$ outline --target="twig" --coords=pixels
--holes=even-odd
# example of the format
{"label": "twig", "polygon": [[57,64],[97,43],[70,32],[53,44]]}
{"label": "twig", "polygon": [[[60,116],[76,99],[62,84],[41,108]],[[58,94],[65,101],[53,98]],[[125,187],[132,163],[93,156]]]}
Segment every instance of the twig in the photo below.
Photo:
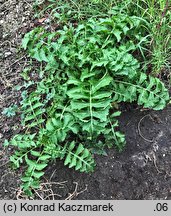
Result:
{"label": "twig", "polygon": [[11,50],[12,45],[11,47],[11,42],[7,40],[3,42],[0,44],[0,48],[3,44],[8,43],[9,45]]}
{"label": "twig", "polygon": [[38,197],[42,200],[44,200],[42,196],[37,192],[38,191],[34,189],[34,191]]}
{"label": "twig", "polygon": [[145,141],[150,142],[154,142],[154,138],[151,140],[148,139],[143,136],[140,128],[142,120],[146,117],[148,116],[152,117],[148,114],[146,115],[140,119],[139,123],[138,124],[138,130],[139,134]]}
{"label": "twig", "polygon": [[75,198],[80,194],[86,191],[88,186],[86,184],[86,188],[81,191],[78,192],[78,182],[73,182],[76,186],[75,185],[75,189],[73,193],[72,194],[68,194],[70,195],[64,200],[73,200],[71,199]]}
{"label": "twig", "polygon": [[1,4],[3,5],[0,6],[0,11],[4,6],[4,4],[6,8],[6,5],[5,4],[9,2],[5,2]]}
{"label": "twig", "polygon": [[161,20],[157,27],[159,30],[161,28],[163,20],[169,7],[169,0],[167,0],[166,3],[165,7],[161,15]]}
{"label": "twig", "polygon": [[52,184],[56,185],[54,184],[58,185],[62,185],[62,186],[66,183],[68,182],[66,181],[62,182],[51,182],[41,183],[41,185],[54,185]]}
{"label": "twig", "polygon": [[154,165],[155,167],[158,172],[158,173],[162,173],[159,169],[157,165],[157,162],[156,157],[153,151],[152,157],[153,155],[153,159]]}
{"label": "twig", "polygon": [[18,59],[6,68],[7,69],[11,68],[12,66],[24,58],[26,55],[22,56],[22,57]]}
{"label": "twig", "polygon": [[53,194],[53,193],[49,195],[44,198],[44,200],[45,200],[50,197],[53,196],[53,200],[55,200],[54,197],[57,196],[61,198],[62,196],[58,194]]}
{"label": "twig", "polygon": [[31,8],[32,8],[32,5],[31,4],[26,1],[28,0],[24,0],[25,3]]}
{"label": "twig", "polygon": [[49,181],[50,179],[50,182],[53,177],[56,171],[56,169],[55,169],[50,177]]}
{"label": "twig", "polygon": [[22,188],[20,188],[17,193],[16,195],[16,199],[19,200],[28,200],[28,197],[25,195],[23,195],[23,191],[20,189]]}
{"label": "twig", "polygon": [[7,162],[1,165],[0,164],[0,168],[8,164],[10,161],[7,161]]}

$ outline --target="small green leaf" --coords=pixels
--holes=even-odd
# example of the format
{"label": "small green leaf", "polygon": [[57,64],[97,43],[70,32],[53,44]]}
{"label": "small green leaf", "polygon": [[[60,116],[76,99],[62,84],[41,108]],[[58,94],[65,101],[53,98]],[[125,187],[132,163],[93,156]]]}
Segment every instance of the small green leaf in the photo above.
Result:
{"label": "small green leaf", "polygon": [[30,33],[26,34],[22,41],[22,45],[25,50],[27,49],[28,42],[30,41],[30,34],[28,34]]}
{"label": "small green leaf", "polygon": [[32,150],[31,153],[33,156],[39,157],[41,154],[41,152]]}
{"label": "small green leaf", "polygon": [[10,143],[9,142],[6,138],[3,145],[5,147],[9,146]]}
{"label": "small green leaf", "polygon": [[44,161],[45,161],[51,158],[51,156],[49,155],[43,155],[39,157],[39,160]]}
{"label": "small green leaf", "polygon": [[39,171],[43,170],[47,165],[46,163],[41,163],[43,164],[37,164],[35,165],[35,169]]}
{"label": "small green leaf", "polygon": [[114,31],[113,29],[113,34],[116,36],[117,42],[120,42],[121,38],[121,34],[122,32],[120,30],[116,29]]}
{"label": "small green leaf", "polygon": [[38,179],[44,175],[44,172],[38,172],[34,171],[33,173],[33,177]]}
{"label": "small green leaf", "polygon": [[107,86],[111,83],[112,79],[112,77],[108,76],[104,76],[106,77],[101,78],[99,82],[97,82],[97,84],[93,86],[92,85],[92,90],[94,94],[95,92],[103,87]]}

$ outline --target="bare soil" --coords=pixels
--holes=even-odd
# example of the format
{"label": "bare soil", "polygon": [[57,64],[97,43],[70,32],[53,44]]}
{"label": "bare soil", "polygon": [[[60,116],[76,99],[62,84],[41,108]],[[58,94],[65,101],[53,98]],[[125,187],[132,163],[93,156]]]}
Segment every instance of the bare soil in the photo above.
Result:
{"label": "bare soil", "polygon": [[[142,199],[171,199],[171,108],[169,105],[165,110],[157,112],[150,110],[144,110],[128,104],[123,108],[123,112],[120,118],[120,128],[126,135],[127,144],[123,152],[119,153],[114,149],[107,150],[107,156],[95,156],[97,165],[94,173],[88,174],[82,174],[64,166],[62,161],[58,161],[51,163],[46,171],[41,190],[36,192],[35,199],[84,199],[88,200],[93,199]],[[2,113],[3,109],[13,104],[18,104],[21,92],[15,90],[15,87],[23,82],[20,76],[20,72],[27,66],[28,62],[25,53],[22,53],[18,48],[21,43],[22,36],[34,25],[34,20],[31,9],[33,0],[0,0],[0,199],[25,199],[19,188],[21,175],[24,168],[15,171],[10,168],[9,157],[15,149],[9,148],[4,149],[3,144],[4,140],[21,131],[19,119],[17,116],[10,118],[5,117]],[[46,195],[45,189],[47,189],[48,193]]]}

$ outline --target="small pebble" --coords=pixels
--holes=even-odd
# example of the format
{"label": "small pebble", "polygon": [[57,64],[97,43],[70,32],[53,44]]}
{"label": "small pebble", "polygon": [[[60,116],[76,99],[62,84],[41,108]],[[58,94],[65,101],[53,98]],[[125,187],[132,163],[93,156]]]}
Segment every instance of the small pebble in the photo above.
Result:
{"label": "small pebble", "polygon": [[3,137],[3,134],[1,132],[0,134],[0,139],[4,138]]}
{"label": "small pebble", "polygon": [[12,53],[10,52],[5,52],[5,58],[9,57]]}

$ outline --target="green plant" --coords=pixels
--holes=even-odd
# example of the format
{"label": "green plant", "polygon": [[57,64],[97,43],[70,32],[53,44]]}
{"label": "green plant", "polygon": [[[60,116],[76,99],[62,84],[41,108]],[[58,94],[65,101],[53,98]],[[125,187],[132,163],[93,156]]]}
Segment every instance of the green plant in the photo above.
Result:
{"label": "green plant", "polygon": [[46,15],[48,14],[50,21],[51,22],[55,21],[58,25],[62,24],[73,23],[77,23],[82,20],[87,20],[88,18],[103,17],[109,16],[109,11],[112,12],[114,5],[116,10],[116,7],[118,11],[122,10],[125,4],[125,1],[115,0],[64,0],[48,0],[48,1],[35,2],[34,6],[36,13],[35,17],[41,18]]}
{"label": "green plant", "polygon": [[144,19],[148,22],[148,25],[146,25],[146,30],[143,34],[147,36],[147,40],[145,42],[144,47],[146,47],[145,62],[148,68],[151,68],[150,71],[153,75],[158,75],[165,71],[170,71],[170,66],[171,66],[170,62],[171,56],[170,54],[171,50],[171,29],[170,25],[171,21],[171,14],[170,9],[171,5],[169,0],[161,0],[157,1],[153,0],[138,0],[134,1],[132,0],[128,0],[128,6],[127,10],[128,14],[132,14],[133,13],[138,16],[142,17]]}
{"label": "green plant", "polygon": [[8,116],[6,117],[11,117],[16,115],[16,110],[17,112],[18,106],[16,105],[11,105],[11,106],[4,108],[4,111],[3,109],[2,114]]}
{"label": "green plant", "polygon": [[13,145],[19,149],[10,158],[16,168],[20,167],[22,163],[26,163],[27,168],[22,179],[23,183],[22,187],[25,192],[30,195],[33,188],[39,187],[39,183],[40,177],[44,175],[44,169],[50,161],[58,158],[64,160],[64,164],[81,171],[89,172],[93,171],[95,164],[93,157],[93,152],[103,153],[104,149],[115,145],[120,152],[125,145],[125,137],[118,129],[118,122],[117,118],[121,113],[112,106],[121,102],[131,102],[135,101],[140,105],[157,110],[163,109],[169,100],[169,94],[163,83],[158,79],[141,72],[139,61],[132,55],[139,46],[141,21],[136,16],[129,16],[122,12],[106,18],[90,18],[87,22],[79,24],[75,29],[72,25],[63,27],[62,29],[55,32],[49,32],[43,28],[37,28],[26,34],[23,40],[23,47],[31,57],[45,64],[44,73],[40,75],[41,79],[34,84],[34,91],[25,91],[21,102],[22,122],[25,129],[25,133],[14,136],[10,141],[6,141],[4,145]]}

